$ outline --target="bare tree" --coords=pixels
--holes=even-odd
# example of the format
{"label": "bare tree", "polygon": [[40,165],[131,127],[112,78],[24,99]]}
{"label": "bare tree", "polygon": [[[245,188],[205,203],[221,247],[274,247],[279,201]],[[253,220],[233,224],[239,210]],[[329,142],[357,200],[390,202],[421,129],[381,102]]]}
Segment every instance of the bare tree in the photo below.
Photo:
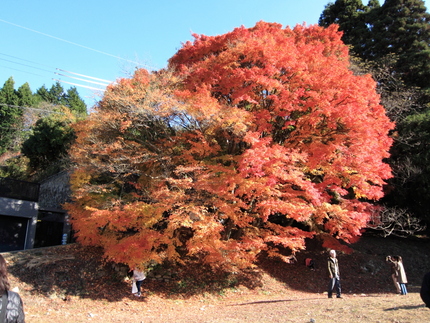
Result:
{"label": "bare tree", "polygon": [[380,213],[374,213],[367,227],[380,232],[382,236],[386,237],[391,235],[401,237],[405,237],[413,235],[417,233],[426,229],[426,225],[422,223],[420,219],[412,216],[407,210],[394,207],[390,208],[385,207],[381,207]]}

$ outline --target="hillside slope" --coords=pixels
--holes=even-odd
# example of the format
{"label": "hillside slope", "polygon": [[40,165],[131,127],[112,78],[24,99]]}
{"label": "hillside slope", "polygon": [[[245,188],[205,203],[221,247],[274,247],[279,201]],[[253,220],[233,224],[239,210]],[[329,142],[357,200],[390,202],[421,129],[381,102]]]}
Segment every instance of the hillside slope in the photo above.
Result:
{"label": "hillside slope", "polygon": [[[292,264],[285,264],[279,261],[263,260],[255,270],[238,274],[209,273],[206,268],[195,266],[188,268],[178,267],[174,270],[158,267],[144,283],[146,298],[137,299],[130,294],[130,282],[124,278],[124,272],[119,272],[110,264],[102,262],[100,249],[94,248],[85,248],[76,244],[16,252],[3,253],[8,265],[12,287],[18,288],[26,306],[27,317],[31,317],[31,322],[56,322],[53,313],[68,312],[73,322],[78,322],[74,314],[83,316],[82,322],[92,318],[93,322],[101,322],[101,314],[113,319],[103,318],[103,322],[141,322],[138,318],[143,305],[147,316],[153,318],[144,322],[162,322],[158,319],[161,312],[167,312],[171,315],[184,315],[189,312],[188,306],[198,311],[203,306],[207,311],[210,307],[241,300],[246,304],[265,302],[272,304],[287,296],[292,300],[317,298],[317,302],[327,302],[325,293],[327,282],[326,264],[327,252],[314,243],[309,245],[308,249],[297,256],[297,261]],[[422,277],[430,268],[430,241],[426,239],[401,239],[366,236],[353,246],[354,251],[351,255],[338,254],[341,271],[343,292],[348,301],[355,302],[354,298],[368,295],[389,297],[390,302],[409,302],[407,310],[417,310],[427,313],[420,302],[418,292]],[[409,298],[396,297],[391,279],[389,266],[384,262],[387,254],[402,256],[409,281]],[[316,266],[315,270],[310,270],[303,265],[306,257],[314,259]],[[267,321],[278,322],[277,315]],[[217,322],[211,319],[195,322]],[[254,322],[260,321],[262,313],[254,313],[260,317]],[[153,311],[162,311],[156,315],[152,317]],[[242,317],[230,321],[241,322]],[[278,307],[285,308],[285,304],[279,303]],[[356,306],[351,303],[351,310]],[[47,315],[54,320],[47,320]],[[380,303],[383,298],[377,298]],[[255,321],[250,316],[249,321]],[[415,322],[412,318],[409,322]]]}

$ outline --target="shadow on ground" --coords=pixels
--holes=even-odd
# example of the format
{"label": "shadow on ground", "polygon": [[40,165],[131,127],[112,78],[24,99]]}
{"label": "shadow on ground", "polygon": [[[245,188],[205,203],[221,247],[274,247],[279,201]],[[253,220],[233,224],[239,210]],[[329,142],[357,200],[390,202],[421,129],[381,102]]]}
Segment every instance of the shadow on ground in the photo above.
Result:
{"label": "shadow on ground", "polygon": [[[341,284],[343,293],[352,294],[394,293],[395,289],[392,281],[390,267],[385,261],[386,255],[401,255],[409,282],[408,287],[411,291],[418,291],[425,273],[430,271],[430,258],[428,252],[430,248],[430,240],[426,238],[419,239],[415,238],[404,239],[400,238],[384,238],[368,234],[362,237],[360,241],[350,246],[354,251],[350,254],[338,253],[338,257],[341,274]],[[292,264],[286,265],[279,261],[262,261],[261,268],[274,277],[285,284],[290,289],[313,293],[322,293],[327,290],[328,282],[327,260],[328,256],[326,250],[320,247],[316,241],[310,241],[306,250],[297,255],[297,260]],[[314,259],[315,269],[311,270],[305,266],[305,258]]]}
{"label": "shadow on ground", "polygon": [[[124,280],[124,273],[119,274],[111,264],[103,262],[101,249],[83,247],[76,244],[36,249],[2,254],[7,260],[12,285],[31,293],[38,293],[48,297],[54,297],[66,300],[71,296],[112,301],[128,297],[133,298],[130,281]],[[309,241],[307,250],[297,255],[296,263],[288,264],[276,259],[262,259],[257,270],[239,273],[213,273],[207,268],[196,266],[172,268],[175,274],[168,279],[146,279],[143,287],[147,293],[164,297],[185,299],[192,296],[208,294],[221,295],[228,289],[243,288],[260,290],[271,289],[266,284],[275,284],[276,288],[313,293],[322,293],[326,291],[328,281],[326,265],[327,253],[316,241]],[[430,268],[430,258],[428,254],[430,247],[430,240],[384,238],[372,236],[366,236],[351,247],[355,250],[351,255],[338,254],[340,266],[343,292],[349,294],[394,293],[394,288],[390,275],[390,268],[385,262],[386,255],[402,255],[409,282],[408,289],[418,291],[423,276]],[[315,270],[310,270],[305,265],[305,258],[312,258],[315,263]],[[163,271],[163,266],[157,269]]]}

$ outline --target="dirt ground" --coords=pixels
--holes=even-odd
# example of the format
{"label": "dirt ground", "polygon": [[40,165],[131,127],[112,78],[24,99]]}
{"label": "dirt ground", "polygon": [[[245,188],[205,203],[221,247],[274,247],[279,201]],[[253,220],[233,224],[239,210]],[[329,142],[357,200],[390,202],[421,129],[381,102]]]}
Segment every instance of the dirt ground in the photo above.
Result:
{"label": "dirt ground", "polygon": [[[3,253],[8,263],[12,288],[18,288],[24,303],[27,323],[76,322],[273,322],[430,322],[430,310],[424,306],[418,293],[423,275],[430,270],[430,241],[426,239],[400,239],[366,236],[353,246],[354,252],[350,255],[338,254],[342,279],[343,299],[328,299],[325,291],[327,283],[326,263],[327,253],[315,243],[310,243],[308,249],[297,256],[297,261],[292,264],[285,264],[279,261],[263,260],[255,271],[237,274],[210,274],[204,267],[178,268],[173,274],[165,268],[157,268],[158,273],[144,281],[144,297],[138,298],[131,294],[130,280],[125,279],[124,273],[101,261],[101,251],[94,248],[84,248],[76,244],[17,252]],[[384,260],[387,254],[402,255],[409,282],[408,286],[409,294],[405,296],[396,296],[390,276],[390,270]],[[307,256],[315,260],[315,270],[306,269],[304,261]]]}

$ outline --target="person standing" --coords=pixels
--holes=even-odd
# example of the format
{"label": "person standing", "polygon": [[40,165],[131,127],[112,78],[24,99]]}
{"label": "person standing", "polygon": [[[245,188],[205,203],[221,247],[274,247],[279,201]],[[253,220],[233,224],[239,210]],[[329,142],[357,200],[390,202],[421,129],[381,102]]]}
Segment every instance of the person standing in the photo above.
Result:
{"label": "person standing", "polygon": [[386,260],[390,265],[391,269],[391,276],[395,287],[397,292],[397,294],[401,294],[401,290],[400,285],[397,278],[397,268],[396,264],[392,258],[392,256],[388,256],[387,255]]}
{"label": "person standing", "polygon": [[430,272],[429,272],[424,276],[422,284],[420,291],[420,294],[421,298],[427,307],[430,308]]}
{"label": "person standing", "polygon": [[21,298],[18,293],[14,292],[10,290],[10,286],[7,275],[7,267],[6,262],[2,255],[0,255],[0,322],[11,323],[25,323],[25,317],[23,307],[23,303]]}
{"label": "person standing", "polygon": [[328,298],[332,298],[333,292],[336,288],[336,297],[338,298],[342,298],[341,293],[340,274],[338,260],[336,256],[336,251],[331,249],[329,253],[330,257],[328,259],[328,269],[330,281],[329,280],[328,293]]}
{"label": "person standing", "polygon": [[146,277],[145,273],[138,268],[135,268],[133,271],[133,282],[136,284],[137,292],[134,294],[138,297],[142,296],[141,295],[141,287],[143,282]]}
{"label": "person standing", "polygon": [[406,285],[408,281],[407,280],[406,274],[404,268],[402,258],[401,256],[394,256],[394,262],[396,266],[396,271],[397,277],[396,277],[398,282],[400,286],[401,291],[400,293],[401,295],[405,295],[407,294],[407,290]]}

